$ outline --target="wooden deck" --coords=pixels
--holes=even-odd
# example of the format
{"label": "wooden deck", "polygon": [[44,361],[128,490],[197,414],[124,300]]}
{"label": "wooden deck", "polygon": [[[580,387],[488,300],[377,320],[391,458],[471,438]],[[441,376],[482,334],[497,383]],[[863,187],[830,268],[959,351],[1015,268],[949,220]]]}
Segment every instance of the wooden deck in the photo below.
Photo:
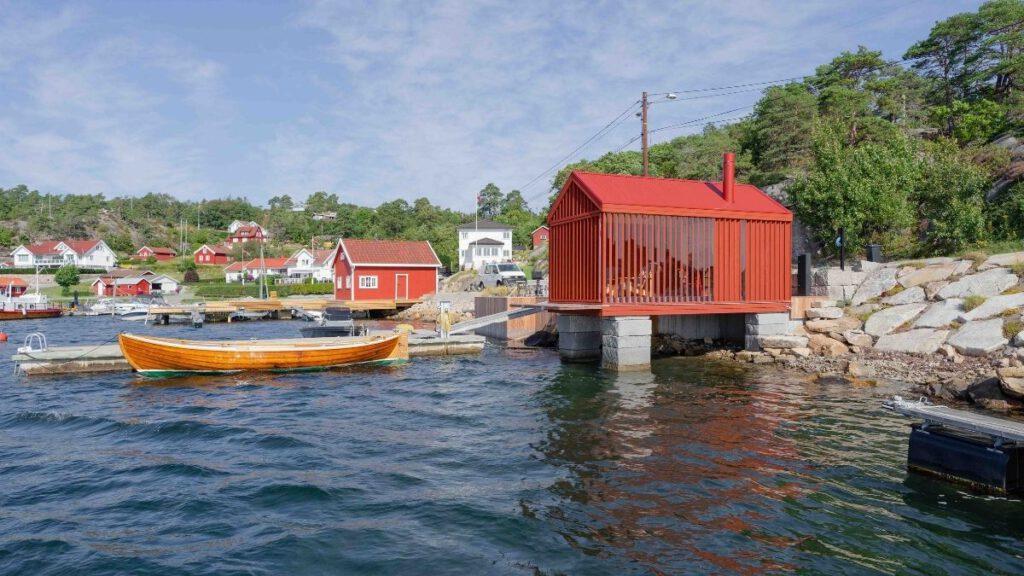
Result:
{"label": "wooden deck", "polygon": [[378,311],[397,310],[407,308],[419,302],[419,300],[366,300],[354,301],[336,300],[332,298],[273,298],[269,299],[237,299],[178,305],[158,306],[150,308],[150,315],[154,317],[169,315],[191,314],[195,310],[203,310],[207,315],[228,314],[241,310],[274,313],[287,312],[294,309],[321,310],[329,306],[343,306],[355,311]]}

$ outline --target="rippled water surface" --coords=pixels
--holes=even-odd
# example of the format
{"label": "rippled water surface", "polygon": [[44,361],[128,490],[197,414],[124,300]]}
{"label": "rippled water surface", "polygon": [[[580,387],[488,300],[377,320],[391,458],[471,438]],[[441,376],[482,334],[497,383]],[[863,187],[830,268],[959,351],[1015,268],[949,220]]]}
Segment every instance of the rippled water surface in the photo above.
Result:
{"label": "rippled water surface", "polygon": [[205,338],[295,335],[298,322],[210,325],[198,332],[182,327],[145,327],[103,318],[7,323],[13,342],[0,346],[0,572],[10,574],[650,574],[798,572],[808,574],[1024,574],[1024,505],[1016,500],[978,496],[904,472],[908,423],[878,410],[879,402],[896,389],[815,384],[802,375],[677,359],[658,361],[650,374],[613,375],[588,366],[562,364],[551,351],[515,351],[490,346],[481,357],[416,359],[404,366],[288,375],[234,376],[146,381],[127,373],[27,379],[12,376],[8,358],[25,333],[45,328],[53,344],[104,341],[122,329]]}

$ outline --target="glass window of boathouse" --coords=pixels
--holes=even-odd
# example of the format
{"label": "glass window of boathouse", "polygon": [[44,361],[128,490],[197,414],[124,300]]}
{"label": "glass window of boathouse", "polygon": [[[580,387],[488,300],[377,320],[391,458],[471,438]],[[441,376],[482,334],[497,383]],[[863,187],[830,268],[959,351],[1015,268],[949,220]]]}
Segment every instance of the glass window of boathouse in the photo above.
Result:
{"label": "glass window of boathouse", "polygon": [[783,312],[789,309],[791,294],[791,241],[792,213],[755,186],[734,183],[732,154],[727,154],[723,163],[724,182],[713,182],[573,172],[560,192],[549,214],[550,303],[555,311],[591,313],[602,315],[744,313]]}

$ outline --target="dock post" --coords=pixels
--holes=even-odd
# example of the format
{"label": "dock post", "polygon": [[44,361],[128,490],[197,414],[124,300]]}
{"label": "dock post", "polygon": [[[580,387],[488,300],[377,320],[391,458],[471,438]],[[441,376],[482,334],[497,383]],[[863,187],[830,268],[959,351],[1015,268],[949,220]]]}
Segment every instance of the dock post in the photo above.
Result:
{"label": "dock post", "polygon": [[744,342],[746,351],[761,351],[759,337],[785,335],[790,333],[790,313],[761,313],[759,314],[746,314],[745,323],[745,335]]}
{"label": "dock post", "polygon": [[562,359],[568,361],[591,360],[600,357],[602,340],[600,319],[593,316],[558,314],[557,319],[559,353]]}
{"label": "dock post", "polygon": [[602,367],[608,369],[619,371],[649,370],[651,359],[651,344],[652,322],[651,318],[647,316],[604,317],[601,321],[602,347]]}

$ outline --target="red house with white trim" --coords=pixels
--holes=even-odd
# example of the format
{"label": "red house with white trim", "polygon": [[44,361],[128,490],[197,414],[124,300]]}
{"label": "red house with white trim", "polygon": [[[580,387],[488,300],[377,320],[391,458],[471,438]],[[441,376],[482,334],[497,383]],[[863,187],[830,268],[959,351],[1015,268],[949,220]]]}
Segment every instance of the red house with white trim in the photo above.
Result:
{"label": "red house with white trim", "polygon": [[220,245],[208,245],[204,244],[194,252],[194,260],[195,264],[225,264],[232,260],[227,247]]}
{"label": "red house with white trim", "polygon": [[135,253],[134,258],[138,260],[145,260],[151,257],[158,261],[166,261],[171,260],[177,255],[176,251],[170,248],[162,247],[153,247],[143,246]]}
{"label": "red house with white trim", "polygon": [[549,229],[547,225],[541,225],[534,230],[531,234],[532,240],[532,247],[535,249],[546,243],[547,245],[549,238]]}
{"label": "red house with white trim", "polygon": [[98,296],[132,296],[150,294],[152,289],[152,283],[148,278],[136,276],[126,277],[116,277],[104,276],[96,279],[91,286],[92,291]]}
{"label": "red house with white trim", "polygon": [[339,300],[394,300],[398,301],[417,300],[437,291],[439,270],[442,266],[430,243],[426,241],[412,241],[357,239],[341,239],[335,260],[335,297]]}
{"label": "red house with white trim", "polygon": [[21,278],[13,276],[0,276],[0,296],[7,297],[18,297],[24,295],[28,288],[27,283]]}

